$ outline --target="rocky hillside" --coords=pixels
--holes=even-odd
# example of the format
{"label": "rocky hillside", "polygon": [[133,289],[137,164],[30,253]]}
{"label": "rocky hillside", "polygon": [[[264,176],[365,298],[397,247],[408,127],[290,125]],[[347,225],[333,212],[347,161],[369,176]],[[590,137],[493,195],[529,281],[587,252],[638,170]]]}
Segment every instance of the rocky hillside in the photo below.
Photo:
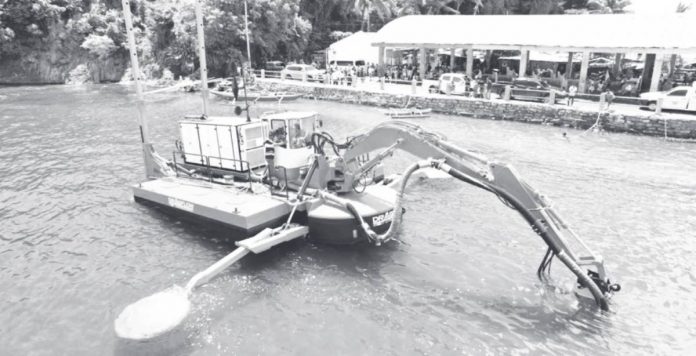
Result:
{"label": "rocky hillside", "polygon": [[[412,14],[551,14],[589,12],[621,12],[630,0],[426,0],[205,0],[204,5],[207,56],[210,75],[227,76],[247,57],[244,27],[244,2],[248,3],[248,13],[252,60],[257,67],[269,59],[286,61],[308,59],[317,51],[322,50],[337,39],[331,34],[354,32],[358,30],[375,31],[395,17]],[[105,82],[119,80],[128,67],[128,53],[124,45],[126,37],[122,14],[121,0],[0,0],[0,84],[15,83]],[[196,36],[193,0],[130,0],[144,76],[157,78],[165,71],[171,72],[174,77],[195,75],[197,69]]]}

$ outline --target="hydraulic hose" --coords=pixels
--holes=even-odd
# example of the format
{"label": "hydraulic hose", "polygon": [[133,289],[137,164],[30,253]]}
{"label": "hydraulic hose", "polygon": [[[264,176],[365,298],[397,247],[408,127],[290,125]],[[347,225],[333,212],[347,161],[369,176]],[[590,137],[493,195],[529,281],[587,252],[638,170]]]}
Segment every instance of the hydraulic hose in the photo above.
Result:
{"label": "hydraulic hose", "polygon": [[407,168],[404,173],[397,194],[392,222],[388,230],[382,234],[377,234],[364,220],[352,203],[333,194],[326,192],[320,192],[322,198],[336,203],[346,208],[354,217],[370,240],[374,241],[377,245],[390,240],[401,225],[401,201],[410,176],[419,169],[433,166],[460,180],[498,195],[518,211],[537,234],[539,234],[559,260],[577,277],[581,284],[589,289],[599,307],[603,310],[608,310],[608,300],[593,280],[583,272],[581,268],[556,242],[548,233],[548,228],[544,222],[535,218],[516,197],[505,190],[479,181],[448,165],[441,161],[431,160],[418,161]]}
{"label": "hydraulic hose", "polygon": [[516,197],[505,190],[497,187],[482,183],[472,178],[452,167],[443,163],[438,163],[436,167],[465,182],[486,190],[490,191],[498,195],[510,203],[523,217],[533,229],[534,231],[538,233],[555,254],[568,268],[572,273],[576,275],[583,285],[589,289],[595,300],[602,310],[608,310],[608,301],[595,282],[587,275],[582,270],[573,259],[570,258],[561,247],[557,244],[555,240],[548,235],[548,229],[543,222],[536,219],[532,215]]}
{"label": "hydraulic hose", "polygon": [[404,171],[402,180],[397,191],[397,196],[395,201],[394,214],[392,221],[387,231],[381,234],[376,233],[362,217],[352,203],[333,194],[326,192],[321,192],[320,195],[325,199],[336,203],[346,208],[352,214],[359,224],[361,228],[370,240],[374,241],[378,247],[382,243],[391,240],[398,230],[401,224],[402,218],[402,209],[401,204],[405,189],[409,179],[412,174],[419,169],[429,167],[433,164],[431,160],[424,160],[413,164]]}

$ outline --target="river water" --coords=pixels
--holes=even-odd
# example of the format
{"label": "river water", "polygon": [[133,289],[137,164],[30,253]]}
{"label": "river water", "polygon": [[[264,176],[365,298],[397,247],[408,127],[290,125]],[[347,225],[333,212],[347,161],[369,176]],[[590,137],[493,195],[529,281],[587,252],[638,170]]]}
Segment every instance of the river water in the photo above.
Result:
{"label": "river water", "polygon": [[[129,187],[143,178],[136,114],[128,86],[0,87],[0,355],[199,355],[222,354],[396,354],[570,354],[693,354],[696,337],[696,145],[645,137],[568,131],[569,140],[561,138],[562,128],[436,115],[420,122],[425,128],[443,133],[453,142],[514,166],[527,181],[554,201],[555,206],[586,243],[604,256],[609,270],[624,289],[614,297],[610,313],[602,313],[582,304],[571,294],[542,287],[534,272],[546,248],[520,217],[489,194],[450,179],[416,181],[409,188],[405,199],[406,215],[399,242],[380,247],[333,247],[298,240],[248,258],[194,294],[192,315],[178,331],[154,341],[135,343],[116,339],[112,321],[127,304],[177,283],[181,284],[234,248],[227,234],[176,219],[134,202]],[[153,139],[162,155],[170,155],[178,128],[176,122],[185,113],[201,113],[198,95],[174,93],[154,96],[146,105]],[[341,137],[386,120],[375,108],[315,101],[284,104],[283,109],[320,111],[327,130]],[[573,279],[556,264],[554,272],[555,283],[564,288],[572,287]],[[390,171],[399,172],[414,159],[399,153],[391,160]],[[231,114],[232,106],[212,100],[212,114]],[[254,108],[254,112],[275,109],[275,105]]]}

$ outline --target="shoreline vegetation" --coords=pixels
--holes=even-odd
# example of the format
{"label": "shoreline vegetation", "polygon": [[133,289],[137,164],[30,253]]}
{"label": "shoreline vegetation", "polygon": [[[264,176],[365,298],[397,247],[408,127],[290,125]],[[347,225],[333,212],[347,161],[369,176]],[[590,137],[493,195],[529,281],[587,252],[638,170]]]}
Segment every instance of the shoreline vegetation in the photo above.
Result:
{"label": "shoreline vegetation", "polygon": [[[121,82],[129,67],[125,28],[120,0],[14,0],[0,2],[0,85]],[[396,17],[417,14],[438,14],[442,15],[622,13],[630,0],[570,0],[561,3],[555,0],[480,0],[474,1],[418,0],[248,0],[252,67],[261,69],[268,60],[310,61],[332,43],[357,31],[376,31]],[[131,4],[143,75],[148,79],[166,78],[167,70],[174,78],[189,77],[195,80],[198,69],[193,0],[133,0]],[[228,78],[246,58],[244,23],[244,1],[220,0],[205,0],[204,10],[209,75]]]}

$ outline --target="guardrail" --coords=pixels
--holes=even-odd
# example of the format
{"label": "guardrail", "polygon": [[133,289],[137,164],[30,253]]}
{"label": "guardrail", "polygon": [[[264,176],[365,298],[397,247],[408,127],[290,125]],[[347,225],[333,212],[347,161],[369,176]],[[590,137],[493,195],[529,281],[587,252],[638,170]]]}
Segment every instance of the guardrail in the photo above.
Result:
{"label": "guardrail", "polygon": [[[296,80],[305,82],[309,82],[338,85],[349,85],[353,83],[378,83],[382,81],[387,84],[392,84],[413,85],[414,81],[412,80],[394,79],[385,77],[383,78],[375,76],[348,76],[341,74],[336,74],[324,73],[320,78],[316,78],[309,76],[304,76],[300,77],[297,75],[283,74],[283,71],[278,71],[259,69],[253,70],[255,76],[264,79]],[[416,86],[421,86],[424,81],[415,80]]]}
{"label": "guardrail", "polygon": [[[327,85],[346,86],[353,87],[368,84],[378,84],[380,90],[385,90],[387,85],[411,86],[411,94],[416,94],[419,87],[423,88],[427,86],[429,88],[438,86],[438,80],[434,79],[418,80],[393,79],[389,77],[365,76],[357,76],[347,77],[342,75],[334,77],[326,74],[321,78],[299,78],[289,77],[283,78],[280,71],[254,70],[255,75],[261,78],[266,78],[293,81],[301,81],[309,83],[318,83]],[[539,98],[542,102],[551,103],[551,91],[545,90],[511,88],[510,97],[505,97],[506,89],[511,83],[505,80],[506,76],[500,74],[499,79],[504,79],[493,83],[489,89],[489,93],[494,93],[505,100],[514,100],[516,95],[521,96],[526,96],[523,94],[533,94]],[[574,99],[580,99],[597,102],[602,105],[607,101],[603,99],[603,94],[585,94],[577,93]],[[637,105],[641,105],[641,99],[636,97],[615,96],[612,102],[619,103]],[[559,96],[554,93],[554,103],[561,99],[565,99],[567,94]],[[475,96],[473,92],[467,92],[464,96]],[[486,98],[486,94],[482,92],[481,97]],[[478,85],[483,85],[480,81]]]}

